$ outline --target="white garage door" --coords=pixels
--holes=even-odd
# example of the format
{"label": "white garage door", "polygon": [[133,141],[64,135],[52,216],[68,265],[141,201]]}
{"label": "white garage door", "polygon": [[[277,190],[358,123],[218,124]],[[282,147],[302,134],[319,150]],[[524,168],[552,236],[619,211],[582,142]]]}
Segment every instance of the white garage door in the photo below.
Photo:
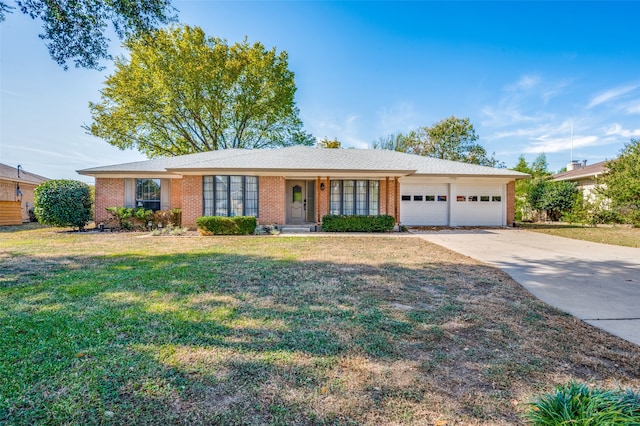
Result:
{"label": "white garage door", "polygon": [[457,185],[455,192],[452,196],[453,210],[455,216],[452,222],[457,226],[501,226],[505,224],[503,217],[503,213],[505,210],[505,198],[503,194],[503,185],[497,184],[473,185],[470,184],[466,185]]}
{"label": "white garage door", "polygon": [[448,184],[429,184],[401,183],[400,188],[400,224],[408,226],[447,226],[449,222],[448,214],[450,201],[448,195],[449,189]]}

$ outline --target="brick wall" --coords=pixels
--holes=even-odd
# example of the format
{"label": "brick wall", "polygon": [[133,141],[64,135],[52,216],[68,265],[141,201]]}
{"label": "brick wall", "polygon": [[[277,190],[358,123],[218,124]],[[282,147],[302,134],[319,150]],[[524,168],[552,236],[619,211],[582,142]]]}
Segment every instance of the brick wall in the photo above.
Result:
{"label": "brick wall", "polygon": [[[330,210],[330,178],[326,177],[327,178],[318,178],[318,191],[316,197],[316,202],[318,205],[316,210],[318,213],[316,219],[317,222],[321,222],[323,216],[329,214]],[[320,190],[320,186],[323,184],[325,185],[325,190]]]}
{"label": "brick wall", "polygon": [[512,181],[507,184],[507,200],[506,223],[508,225],[513,225],[515,218],[515,181]]}
{"label": "brick wall", "polygon": [[183,179],[169,179],[170,185],[170,200],[169,204],[171,209],[182,208],[183,198]]}
{"label": "brick wall", "polygon": [[199,217],[203,215],[203,176],[183,176],[182,181],[182,226],[193,228],[195,228],[195,220]]}
{"label": "brick wall", "polygon": [[285,204],[286,200],[285,189],[286,181],[284,177],[274,176],[259,176],[259,211],[258,224],[282,224],[286,223],[286,208]]}
{"label": "brick wall", "polygon": [[106,212],[106,208],[116,206],[120,207],[124,206],[124,179],[120,178],[96,178],[95,183],[95,210],[94,214],[96,223],[108,220],[111,216]]}

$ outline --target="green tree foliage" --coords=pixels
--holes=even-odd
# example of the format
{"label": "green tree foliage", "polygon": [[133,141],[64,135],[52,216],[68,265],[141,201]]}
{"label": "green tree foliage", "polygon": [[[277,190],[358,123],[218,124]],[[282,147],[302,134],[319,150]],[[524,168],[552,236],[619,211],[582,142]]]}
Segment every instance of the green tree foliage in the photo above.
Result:
{"label": "green tree foliage", "polygon": [[89,103],[93,124],[84,127],[92,134],[121,149],[135,148],[150,157],[173,156],[229,148],[262,148],[300,144],[313,145],[314,139],[304,132],[294,98],[296,90],[293,71],[289,71],[286,52],[277,53],[274,47],[268,51],[261,43],[249,44],[247,40],[229,46],[225,40],[206,36],[203,30],[196,27],[180,26],[155,32],[125,41],[130,54],[128,58],[120,57],[115,60],[116,71],[106,80],[99,103]]}
{"label": "green tree foliage", "polygon": [[564,212],[571,210],[575,200],[575,195],[578,191],[574,182],[562,181],[555,181],[544,179],[535,179],[532,184],[527,195],[527,203],[535,210],[546,213],[546,219],[554,221],[558,221]]}
{"label": "green tree foliage", "polygon": [[51,180],[37,186],[34,193],[34,212],[39,222],[59,227],[75,227],[82,231],[86,225],[92,218],[92,203],[90,187],[87,184],[73,180]]}
{"label": "green tree foliage", "polygon": [[640,140],[633,139],[622,149],[618,158],[607,163],[607,172],[603,175],[599,181],[601,193],[611,201],[612,207],[618,210],[628,222],[638,225],[640,225]]}
{"label": "green tree foliage", "polygon": [[531,219],[531,212],[536,209],[530,203],[530,199],[529,194],[540,180],[548,179],[551,174],[548,170],[546,156],[543,152],[529,165],[523,155],[519,156],[517,164],[513,168],[513,170],[531,175],[531,179],[521,179],[516,181],[515,186],[515,194],[516,198],[515,215],[515,220],[527,220]]}
{"label": "green tree foliage", "polygon": [[489,157],[486,150],[476,142],[479,138],[469,118],[459,118],[452,116],[435,123],[430,127],[422,127],[405,135],[399,133],[382,138],[374,144],[374,148],[383,149],[390,149],[398,151],[448,160],[495,167],[504,167],[504,165],[493,157]]}
{"label": "green tree foliage", "polygon": [[334,140],[330,140],[326,137],[317,143],[318,147],[323,148],[337,149],[341,148],[341,142],[337,140],[337,138],[332,139]]}
{"label": "green tree foliage", "polygon": [[[73,60],[76,67],[103,69],[99,62],[111,58],[108,52],[109,39],[104,35],[110,25],[120,39],[147,32],[159,26],[176,20],[175,11],[169,0],[67,0],[63,1],[41,0],[15,0],[15,4],[21,12],[42,21],[44,32],[39,36],[46,42],[51,58],[64,68],[68,68],[67,62]],[[0,0],[0,21],[4,20],[7,13],[11,13],[15,8],[6,0]]]}
{"label": "green tree foliage", "polygon": [[412,144],[412,139],[409,137],[399,132],[394,134],[393,134],[382,137],[377,141],[373,143],[373,149],[380,149],[389,150],[408,153],[413,153]]}

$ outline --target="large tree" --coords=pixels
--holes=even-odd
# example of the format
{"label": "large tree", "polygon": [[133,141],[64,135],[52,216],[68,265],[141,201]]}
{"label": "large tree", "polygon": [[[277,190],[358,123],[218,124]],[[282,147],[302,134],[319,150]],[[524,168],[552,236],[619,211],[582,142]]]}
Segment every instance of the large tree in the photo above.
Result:
{"label": "large tree", "polygon": [[628,222],[640,225],[640,140],[631,139],[630,143],[626,144],[620,153],[618,158],[607,163],[607,171],[598,182],[600,190],[610,201],[613,207],[617,209],[625,218]]}
{"label": "large tree", "polygon": [[485,148],[476,142],[479,138],[469,118],[459,118],[452,116],[434,123],[431,127],[422,127],[405,135],[400,133],[381,138],[374,144],[374,148],[388,149],[448,160],[495,167],[504,167],[504,164],[495,159],[493,155],[489,157]]}
{"label": "large tree", "polygon": [[147,32],[160,25],[175,21],[175,11],[169,0],[14,0],[15,6],[11,6],[8,0],[0,0],[0,21],[4,20],[7,13],[11,13],[16,7],[23,13],[42,21],[44,31],[39,37],[45,41],[51,57],[66,70],[68,66],[68,61],[73,61],[76,67],[102,69],[101,60],[112,59],[108,52],[109,39],[105,34],[110,25],[120,39]]}
{"label": "large tree", "polygon": [[288,69],[287,53],[265,48],[261,43],[249,44],[247,40],[231,45],[219,38],[207,37],[202,29],[196,27],[180,26],[161,30],[126,41],[125,45],[129,50],[129,56],[116,58],[114,73],[106,79],[100,102],[89,104],[94,123],[84,127],[91,133],[122,149],[135,148],[150,157],[168,156],[231,148],[260,148],[300,144],[311,145],[316,141],[304,132],[294,98],[296,90],[293,72]]}

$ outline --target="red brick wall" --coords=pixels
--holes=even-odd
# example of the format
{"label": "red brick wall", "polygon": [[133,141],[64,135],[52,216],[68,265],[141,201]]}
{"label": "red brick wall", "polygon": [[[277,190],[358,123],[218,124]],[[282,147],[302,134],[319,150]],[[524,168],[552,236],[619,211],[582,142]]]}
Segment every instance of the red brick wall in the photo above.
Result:
{"label": "red brick wall", "polygon": [[286,181],[284,177],[272,176],[260,176],[258,185],[259,189],[258,202],[259,200],[259,216],[257,219],[259,224],[286,224],[286,208],[285,204],[286,200]]}
{"label": "red brick wall", "polygon": [[108,220],[111,216],[106,212],[106,208],[116,206],[120,207],[124,206],[124,179],[120,178],[96,178],[95,183],[95,209],[94,214],[96,223]]}
{"label": "red brick wall", "polygon": [[[316,197],[316,203],[318,203],[317,211],[318,213],[317,222],[321,222],[323,216],[329,214],[330,210],[330,178],[318,178],[318,189]],[[320,190],[320,187],[323,183],[325,186],[325,190]]]}
{"label": "red brick wall", "polygon": [[183,176],[182,181],[182,226],[193,228],[195,228],[195,220],[199,217],[203,215],[203,176]]}
{"label": "red brick wall", "polygon": [[507,200],[506,223],[508,225],[513,225],[515,218],[515,181],[507,183]]}
{"label": "red brick wall", "polygon": [[183,198],[183,179],[170,179],[170,200],[169,204],[171,209],[182,208]]}

